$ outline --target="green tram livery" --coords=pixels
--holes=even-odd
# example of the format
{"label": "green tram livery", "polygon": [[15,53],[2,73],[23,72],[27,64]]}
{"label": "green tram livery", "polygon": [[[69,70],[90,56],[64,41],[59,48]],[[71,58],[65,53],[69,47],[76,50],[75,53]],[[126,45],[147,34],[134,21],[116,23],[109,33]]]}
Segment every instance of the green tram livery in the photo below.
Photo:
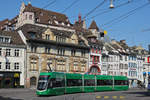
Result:
{"label": "green tram livery", "polygon": [[50,72],[41,72],[39,78],[36,93],[36,94],[40,96],[41,95],[61,95],[67,93],[74,93],[87,92],[110,91],[128,90],[128,78],[124,76],[115,76],[97,75],[88,75],[74,74],[68,73]]}

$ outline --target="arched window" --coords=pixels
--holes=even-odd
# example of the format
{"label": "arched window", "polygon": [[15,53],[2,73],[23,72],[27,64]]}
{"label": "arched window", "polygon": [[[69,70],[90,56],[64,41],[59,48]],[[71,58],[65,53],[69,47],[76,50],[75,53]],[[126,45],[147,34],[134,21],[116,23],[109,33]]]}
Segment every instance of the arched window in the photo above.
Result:
{"label": "arched window", "polygon": [[100,73],[101,72],[98,66],[93,66],[90,68],[90,72],[88,72],[92,74],[93,73],[97,74],[95,73]]}
{"label": "arched window", "polygon": [[33,77],[30,78],[30,86],[36,86],[36,80],[37,78],[33,76]]}
{"label": "arched window", "polygon": [[97,67],[93,67],[90,69],[90,73],[98,73],[98,68]]}

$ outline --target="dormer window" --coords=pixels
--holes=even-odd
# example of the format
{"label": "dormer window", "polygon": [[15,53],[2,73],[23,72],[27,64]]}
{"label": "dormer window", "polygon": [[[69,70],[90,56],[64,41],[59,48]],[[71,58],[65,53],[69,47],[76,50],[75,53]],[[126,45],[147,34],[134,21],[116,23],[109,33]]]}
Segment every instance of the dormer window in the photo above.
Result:
{"label": "dormer window", "polygon": [[48,34],[46,34],[46,40],[50,40],[50,35]]}
{"label": "dormer window", "polygon": [[25,20],[27,20],[27,13],[25,16]]}
{"label": "dormer window", "polygon": [[66,19],[67,22],[70,22],[68,21],[70,20]]}
{"label": "dormer window", "polygon": [[70,26],[70,24],[67,24],[67,26]]}
{"label": "dormer window", "polygon": [[58,21],[54,20],[55,23],[58,24]]}
{"label": "dormer window", "polygon": [[95,38],[91,38],[91,42],[96,42],[96,39]]}
{"label": "dormer window", "polygon": [[48,23],[51,24],[53,23],[49,20]]}
{"label": "dormer window", "polygon": [[40,22],[40,19],[38,18],[34,19],[37,21],[35,22]]}
{"label": "dormer window", "polygon": [[0,36],[0,42],[5,43],[10,43],[11,39],[10,37],[6,36]]}
{"label": "dormer window", "polygon": [[56,16],[53,16],[54,19],[56,19]]}
{"label": "dormer window", "polygon": [[29,33],[31,38],[34,39],[36,38],[35,32],[27,32]]}
{"label": "dormer window", "polygon": [[9,38],[5,38],[5,42],[8,43],[9,43]]}

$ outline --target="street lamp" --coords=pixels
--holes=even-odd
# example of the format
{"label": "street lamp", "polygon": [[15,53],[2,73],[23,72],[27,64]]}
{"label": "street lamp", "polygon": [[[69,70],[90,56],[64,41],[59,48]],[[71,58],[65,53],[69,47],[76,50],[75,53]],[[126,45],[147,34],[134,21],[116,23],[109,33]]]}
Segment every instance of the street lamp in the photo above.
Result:
{"label": "street lamp", "polygon": [[110,0],[110,6],[111,10],[113,7],[114,9],[113,0]]}

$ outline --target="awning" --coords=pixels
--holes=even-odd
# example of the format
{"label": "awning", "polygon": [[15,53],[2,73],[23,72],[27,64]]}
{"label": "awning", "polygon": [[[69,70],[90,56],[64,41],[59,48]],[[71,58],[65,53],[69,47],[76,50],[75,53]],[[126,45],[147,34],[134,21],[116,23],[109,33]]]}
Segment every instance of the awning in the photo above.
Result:
{"label": "awning", "polygon": [[148,72],[148,75],[150,75],[150,72]]}
{"label": "awning", "polygon": [[143,75],[147,74],[145,73],[147,72],[143,72]]}

